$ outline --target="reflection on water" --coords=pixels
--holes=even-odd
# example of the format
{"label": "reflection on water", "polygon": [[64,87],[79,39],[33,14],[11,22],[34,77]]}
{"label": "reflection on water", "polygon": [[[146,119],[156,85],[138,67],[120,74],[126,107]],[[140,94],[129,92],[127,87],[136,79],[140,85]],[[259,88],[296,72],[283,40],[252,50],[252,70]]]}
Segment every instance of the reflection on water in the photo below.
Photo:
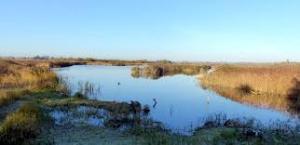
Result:
{"label": "reflection on water", "polygon": [[166,63],[162,63],[160,64],[154,64],[142,66],[143,67],[139,66],[132,67],[131,72],[131,76],[135,78],[139,78],[141,77],[145,78],[158,79],[165,76],[173,76],[177,74],[194,75],[200,74],[203,73],[207,73],[207,71],[211,69],[211,66],[206,65],[202,65],[182,64],[174,64]]}
{"label": "reflection on water", "polygon": [[300,94],[300,81],[297,79],[295,79],[293,80],[294,86],[289,90],[288,95],[288,99],[289,111],[294,113],[299,114],[300,112],[300,102],[299,98]]}
{"label": "reflection on water", "polygon": [[82,106],[78,108],[70,108],[67,110],[53,110],[50,114],[54,119],[55,120],[55,124],[60,125],[67,125],[79,123],[84,123],[96,126],[100,126],[100,127],[104,125],[104,121],[109,117],[109,113],[106,110],[102,109],[98,109],[90,107],[86,107]]}
{"label": "reflection on water", "polygon": [[147,104],[151,111],[149,115],[152,119],[163,123],[167,127],[175,131],[189,130],[204,124],[203,118],[222,113],[229,119],[234,118],[255,118],[263,124],[267,125],[272,121],[285,121],[289,120],[296,121],[296,119],[285,112],[280,112],[269,109],[264,109],[239,103],[223,97],[209,90],[206,90],[200,87],[198,80],[191,76],[182,75],[168,76],[155,80],[140,78],[133,78],[131,75],[131,67],[103,66],[73,66],[67,68],[57,69],[56,71],[58,75],[68,78],[73,93],[78,91],[81,89],[77,82],[88,82],[101,88],[101,94],[93,94],[89,97],[107,101],[129,102],[133,100],[140,102],[143,106]]}

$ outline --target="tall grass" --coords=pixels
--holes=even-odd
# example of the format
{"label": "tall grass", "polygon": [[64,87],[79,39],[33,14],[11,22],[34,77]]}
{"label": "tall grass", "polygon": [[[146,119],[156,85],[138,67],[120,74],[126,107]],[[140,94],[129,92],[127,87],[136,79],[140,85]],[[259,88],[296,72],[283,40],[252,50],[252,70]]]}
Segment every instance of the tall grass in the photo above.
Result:
{"label": "tall grass", "polygon": [[293,79],[300,79],[300,65],[296,64],[271,64],[269,65],[249,65],[245,66],[241,65],[227,65],[220,69],[201,78],[200,79],[203,86],[211,88],[216,91],[220,94],[238,101],[266,107],[274,107],[280,109],[286,109],[287,105],[287,97],[290,89],[294,86]]}
{"label": "tall grass", "polygon": [[57,86],[58,80],[56,74],[49,69],[47,68],[34,66],[26,65],[21,62],[17,62],[8,60],[1,60],[0,58],[0,106],[8,104],[21,97],[21,96],[26,94],[27,90],[37,90],[45,88],[54,88]]}
{"label": "tall grass", "polygon": [[48,69],[40,67],[30,67],[19,65],[8,63],[3,63],[5,64],[1,66],[2,69],[0,77],[0,88],[29,88],[27,89],[46,87],[54,87],[56,80],[56,76],[55,73]]}

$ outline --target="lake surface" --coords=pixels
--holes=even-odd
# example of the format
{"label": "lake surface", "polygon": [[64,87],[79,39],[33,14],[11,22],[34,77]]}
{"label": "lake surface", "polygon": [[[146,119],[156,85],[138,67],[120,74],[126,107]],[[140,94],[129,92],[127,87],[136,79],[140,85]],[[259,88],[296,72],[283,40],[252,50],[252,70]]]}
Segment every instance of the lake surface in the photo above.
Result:
{"label": "lake surface", "polygon": [[78,91],[80,83],[89,82],[99,87],[100,92],[89,97],[94,98],[99,100],[124,102],[130,102],[131,100],[138,101],[143,105],[149,105],[151,110],[150,115],[152,119],[163,123],[168,128],[176,132],[182,132],[190,130],[203,125],[206,118],[221,114],[225,115],[229,119],[234,119],[238,118],[242,119],[247,118],[253,118],[265,125],[270,125],[271,122],[278,121],[289,121],[287,120],[298,121],[286,112],[280,112],[270,109],[259,108],[252,106],[236,102],[221,96],[210,90],[206,90],[201,87],[201,83],[193,76],[180,75],[170,76],[166,76],[156,80],[141,78],[133,78],[131,75],[131,67],[127,66],[108,66],[86,65],[79,66],[73,66],[65,68],[55,69],[55,71],[60,77],[67,78],[73,93]]}

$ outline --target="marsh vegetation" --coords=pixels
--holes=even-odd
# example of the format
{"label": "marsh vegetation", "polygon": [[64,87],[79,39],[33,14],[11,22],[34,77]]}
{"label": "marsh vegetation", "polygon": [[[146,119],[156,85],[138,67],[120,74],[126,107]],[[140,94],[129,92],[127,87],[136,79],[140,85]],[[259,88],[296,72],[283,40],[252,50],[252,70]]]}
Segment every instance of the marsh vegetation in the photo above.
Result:
{"label": "marsh vegetation", "polygon": [[300,64],[276,64],[256,65],[252,64],[246,65],[239,65],[225,65],[221,67],[214,72],[199,78],[203,86],[210,88],[224,96],[240,102],[258,106],[263,107],[274,108],[280,110],[288,110],[290,106],[289,99],[287,98],[294,98],[291,100],[298,98],[297,89],[297,81],[300,76]]}
{"label": "marsh vegetation", "polygon": [[132,68],[132,72],[131,74],[132,76],[137,78],[142,77],[154,79],[156,79],[160,78],[164,76],[172,76],[178,74],[191,75],[195,75],[203,73],[206,73],[211,67],[207,65],[187,64],[181,64],[163,63],[159,63],[157,64],[152,64],[145,66],[137,66]]}
{"label": "marsh vegetation", "polygon": [[[156,120],[151,117],[156,105],[161,105],[159,98],[155,99],[155,106],[134,100],[126,101],[114,101],[90,97],[103,90],[99,89],[92,82],[85,82],[77,83],[79,89],[73,94],[68,83],[58,77],[51,67],[61,67],[84,63],[80,60],[63,60],[69,63],[61,63],[62,60],[52,60],[58,64],[52,64],[47,60],[39,60],[16,60],[6,59],[0,60],[0,130],[0,144],[12,145],[17,144],[86,144],[146,144],[150,145],[167,144],[248,144],[297,144],[299,140],[299,127],[298,123],[280,122],[274,121],[273,125],[266,126],[255,120],[247,118],[243,120],[224,115],[214,115],[203,118],[203,122],[199,124],[196,128],[191,130],[189,134],[176,133],[163,123]],[[157,78],[168,75],[183,74],[189,75],[206,74],[201,78],[202,84],[229,98],[240,102],[263,106],[283,108],[288,107],[296,113],[299,109],[299,76],[300,68],[297,64],[262,66],[227,66],[208,74],[211,67],[207,65],[177,64],[166,62],[150,65],[148,61],[113,61],[113,63],[102,60],[102,62],[120,66],[131,64],[148,64],[147,68],[133,67],[132,72],[152,78]],[[114,83],[114,87],[119,88],[127,84],[120,80]],[[100,64],[100,60],[88,60],[88,63]],[[171,108],[169,113],[173,113]]]}

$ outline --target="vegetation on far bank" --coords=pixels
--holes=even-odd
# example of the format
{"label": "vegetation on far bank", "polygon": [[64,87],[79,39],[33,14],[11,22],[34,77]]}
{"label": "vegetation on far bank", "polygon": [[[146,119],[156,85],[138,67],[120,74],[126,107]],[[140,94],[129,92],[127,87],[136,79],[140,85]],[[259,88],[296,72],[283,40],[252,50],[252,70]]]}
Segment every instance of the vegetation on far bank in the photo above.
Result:
{"label": "vegetation on far bank", "polygon": [[[210,88],[219,93],[223,96],[227,97],[239,102],[246,103],[254,105],[275,108],[281,110],[287,110],[292,104],[296,103],[300,107],[300,103],[296,101],[300,96],[300,91],[296,91],[299,89],[299,84],[297,87],[297,83],[300,78],[300,64],[279,64],[249,65],[233,64],[231,65],[225,65],[210,73],[200,78],[202,86]],[[293,111],[300,111],[300,109],[297,109]]]}
{"label": "vegetation on far bank", "polygon": [[145,66],[137,66],[132,68],[132,73],[130,74],[134,77],[142,77],[154,79],[157,79],[164,76],[170,76],[178,74],[192,75],[196,75],[202,73],[206,73],[210,68],[211,70],[211,66],[206,65],[190,64],[183,64],[163,63],[155,63],[157,64],[152,64]]}
{"label": "vegetation on far bank", "polygon": [[140,65],[147,64],[165,62],[163,61],[158,61],[138,60],[129,60],[105,59],[84,58],[60,58],[40,57],[34,57],[32,58],[0,58],[0,60],[8,61],[20,64],[24,66],[34,67],[53,68],[58,68],[71,66],[76,65],[104,65],[121,66],[125,66]]}

